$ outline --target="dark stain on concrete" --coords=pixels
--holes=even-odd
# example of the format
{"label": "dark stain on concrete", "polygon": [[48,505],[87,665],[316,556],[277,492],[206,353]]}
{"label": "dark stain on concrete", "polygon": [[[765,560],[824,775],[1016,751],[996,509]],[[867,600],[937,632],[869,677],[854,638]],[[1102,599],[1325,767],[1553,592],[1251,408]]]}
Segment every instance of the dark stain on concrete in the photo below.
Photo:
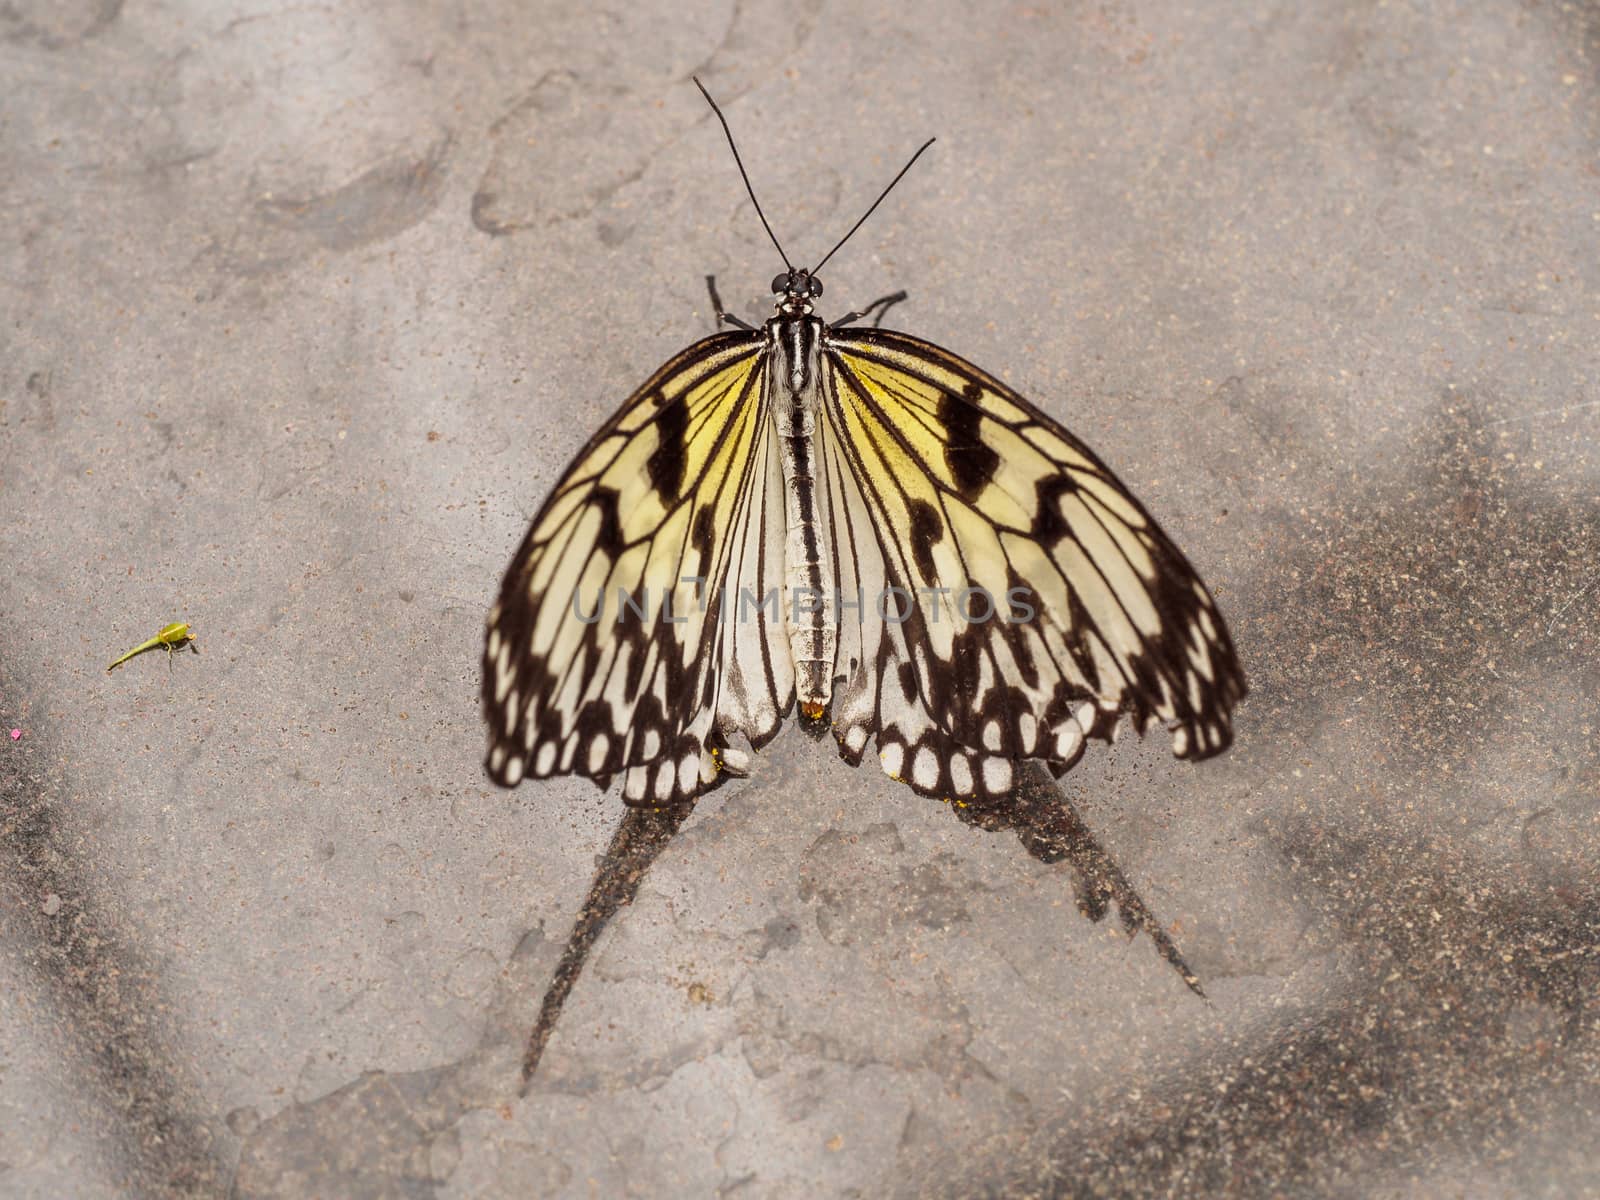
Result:
{"label": "dark stain on concrete", "polygon": [[1600,1035],[1593,999],[1600,987],[1600,824],[1593,804],[1600,778],[1600,603],[1570,602],[1600,560],[1600,499],[1553,487],[1539,467],[1527,423],[1488,419],[1499,406],[1451,394],[1382,478],[1329,490],[1327,506],[1295,522],[1302,546],[1267,564],[1254,585],[1265,598],[1241,606],[1240,644],[1254,646],[1251,728],[1235,749],[1261,800],[1254,833],[1283,883],[1318,916],[1322,945],[1333,947],[1340,994],[1329,1017],[1197,1057],[1175,1051],[1162,1082],[1128,1081],[1000,1139],[954,1171],[921,1176],[916,1195],[1336,1195],[1357,1180],[1427,1188],[1442,1178],[1511,1194],[1591,1194],[1600,1183],[1590,1151],[1564,1156],[1549,1130],[1600,1122]]}
{"label": "dark stain on concrete", "polygon": [[[96,879],[84,865],[85,833],[60,815],[71,790],[58,767],[44,765],[52,739],[49,725],[35,716],[25,720],[27,748],[8,744],[0,760],[0,950],[11,959],[17,978],[33,980],[36,993],[17,1000],[49,1026],[36,1032],[40,1042],[65,1048],[63,1069],[73,1081],[73,1093],[108,1127],[104,1139],[115,1157],[107,1176],[125,1194],[147,1196],[210,1196],[222,1193],[228,1173],[205,1117],[199,1090],[176,1055],[158,972],[96,895]],[[14,698],[23,691],[0,676],[0,693]]]}
{"label": "dark stain on concrete", "polygon": [[1240,641],[1253,649],[1252,736],[1243,753],[1270,763],[1276,741],[1345,715],[1358,700],[1360,722],[1378,739],[1370,746],[1384,767],[1407,773],[1407,785],[1444,767],[1470,770],[1516,735],[1538,735],[1540,712],[1562,697],[1594,697],[1600,690],[1600,595],[1581,590],[1600,573],[1600,498],[1549,481],[1534,436],[1534,422],[1497,420],[1507,405],[1452,393],[1414,435],[1405,455],[1380,477],[1363,485],[1361,474],[1329,486],[1326,504],[1289,522],[1288,536],[1300,542],[1255,582],[1264,593],[1240,628]]}
{"label": "dark stain on concrete", "polygon": [[1023,764],[1017,788],[1004,804],[972,804],[955,806],[955,813],[963,822],[988,832],[1013,831],[1030,856],[1048,865],[1065,861],[1074,872],[1076,905],[1083,917],[1097,924],[1114,905],[1125,932],[1131,936],[1139,932],[1147,934],[1165,961],[1174,968],[1192,991],[1203,997],[1201,982],[1187,964],[1161,921],[1154,915],[1107,851],[1103,848],[1043,764],[1033,760]]}
{"label": "dark stain on concrete", "polygon": [[[1307,1028],[1286,1029],[1221,1061],[1200,1063],[1154,1094],[1114,1092],[1089,1099],[1068,1118],[989,1150],[981,1180],[968,1173],[936,1195],[1333,1195],[1353,1180],[1376,1180],[1391,1172],[1420,1183],[1439,1160],[1515,1160],[1520,1139],[1558,1107],[1577,1105],[1592,1120],[1600,1099],[1600,1049],[1592,997],[1600,981],[1600,893],[1548,886],[1509,890],[1483,879],[1473,864],[1422,844],[1404,845],[1303,823],[1285,832],[1284,854],[1298,885],[1317,891],[1358,956],[1345,975],[1353,990],[1336,1016]],[[1527,1186],[1548,1184],[1549,1161],[1529,1162]],[[1374,887],[1374,870],[1407,863]]]}
{"label": "dark stain on concrete", "polygon": [[522,1089],[525,1094],[571,989],[576,982],[595,942],[615,913],[632,902],[646,873],[693,810],[693,803],[662,809],[628,809],[604,855],[542,1003],[539,1016],[530,1035],[523,1056]]}

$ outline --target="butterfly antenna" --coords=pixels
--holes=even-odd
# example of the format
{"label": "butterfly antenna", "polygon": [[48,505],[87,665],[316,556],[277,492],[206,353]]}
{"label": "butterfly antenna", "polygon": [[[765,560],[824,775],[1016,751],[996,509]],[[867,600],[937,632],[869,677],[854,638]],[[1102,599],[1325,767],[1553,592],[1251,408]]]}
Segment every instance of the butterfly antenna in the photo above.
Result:
{"label": "butterfly antenna", "polygon": [[756,212],[785,265],[792,273],[793,269],[760,206],[744,166],[727,121],[721,110],[697,77],[691,77],[714,112],[722,126]]}
{"label": "butterfly antenna", "polygon": [[812,276],[817,274],[831,257],[838,251],[861,226],[911,168],[920,156],[935,142],[936,138],[930,137],[915,153],[864,214],[844,236],[811,271]]}

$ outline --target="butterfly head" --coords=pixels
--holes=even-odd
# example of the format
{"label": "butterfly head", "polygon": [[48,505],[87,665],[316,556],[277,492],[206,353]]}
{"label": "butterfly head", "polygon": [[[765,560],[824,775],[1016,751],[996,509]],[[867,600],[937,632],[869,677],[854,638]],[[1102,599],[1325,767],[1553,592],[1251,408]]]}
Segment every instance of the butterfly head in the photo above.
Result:
{"label": "butterfly head", "polygon": [[812,300],[824,293],[822,282],[807,270],[792,268],[774,277],[771,290],[778,297],[776,304],[778,312],[785,314],[803,313],[808,315],[812,310]]}

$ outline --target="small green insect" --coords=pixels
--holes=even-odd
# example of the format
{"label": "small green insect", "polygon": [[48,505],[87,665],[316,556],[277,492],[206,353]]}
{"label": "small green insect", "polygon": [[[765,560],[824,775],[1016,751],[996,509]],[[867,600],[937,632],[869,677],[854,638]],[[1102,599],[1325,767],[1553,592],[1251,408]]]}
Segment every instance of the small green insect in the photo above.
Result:
{"label": "small green insect", "polygon": [[165,626],[153,637],[132,648],[110,664],[107,668],[108,673],[127,660],[143,652],[160,647],[167,650],[169,657],[169,670],[171,665],[171,657],[176,650],[189,643],[198,653],[195,636],[191,633],[186,623],[173,623]]}

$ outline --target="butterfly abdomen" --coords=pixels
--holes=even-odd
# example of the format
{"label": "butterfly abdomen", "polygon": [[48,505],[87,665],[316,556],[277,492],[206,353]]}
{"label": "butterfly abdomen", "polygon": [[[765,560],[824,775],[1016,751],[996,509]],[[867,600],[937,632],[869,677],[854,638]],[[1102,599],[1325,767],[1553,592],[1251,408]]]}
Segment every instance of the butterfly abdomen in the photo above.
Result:
{"label": "butterfly abdomen", "polygon": [[809,316],[776,319],[769,326],[775,345],[770,368],[774,374],[775,422],[785,486],[785,591],[780,600],[794,664],[797,702],[806,715],[819,716],[830,699],[838,632],[832,585],[834,577],[817,501],[816,474],[816,360],[820,321]]}

